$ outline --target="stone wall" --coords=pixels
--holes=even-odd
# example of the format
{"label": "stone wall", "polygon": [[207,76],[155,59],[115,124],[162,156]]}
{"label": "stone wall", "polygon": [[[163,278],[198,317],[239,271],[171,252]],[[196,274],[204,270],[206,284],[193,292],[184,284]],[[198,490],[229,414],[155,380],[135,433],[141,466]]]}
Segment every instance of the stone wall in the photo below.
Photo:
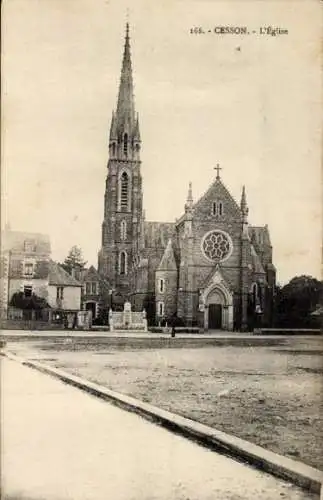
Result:
{"label": "stone wall", "polygon": [[[156,311],[156,318],[157,322],[163,317],[166,318],[170,318],[176,313],[177,309],[177,270],[170,270],[166,271],[162,270],[157,270],[155,274],[155,289]],[[161,317],[159,313],[159,303],[164,303],[164,313],[162,317]],[[161,291],[160,286],[161,279],[163,282],[163,291]]]}

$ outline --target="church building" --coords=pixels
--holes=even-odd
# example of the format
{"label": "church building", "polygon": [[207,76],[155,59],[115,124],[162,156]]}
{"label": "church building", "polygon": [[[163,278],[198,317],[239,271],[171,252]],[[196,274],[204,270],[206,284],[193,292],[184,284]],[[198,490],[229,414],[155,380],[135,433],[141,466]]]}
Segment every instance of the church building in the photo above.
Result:
{"label": "church building", "polygon": [[183,212],[175,222],[151,222],[146,220],[143,208],[143,192],[140,154],[142,145],[138,115],[135,110],[129,30],[127,23],[118,99],[116,109],[112,114],[109,141],[109,154],[104,202],[104,217],[102,227],[102,243],[98,259],[98,273],[108,282],[113,296],[112,305],[131,301],[133,310],[146,310],[150,324],[174,320],[184,325],[197,326],[204,329],[247,330],[259,325],[271,325],[276,272],[272,260],[272,250],[268,226],[256,227],[250,225],[246,193],[243,186],[240,203],[236,202],[221,179],[219,166],[214,181],[200,199],[194,202],[191,183],[188,187],[187,199],[183,201]]}

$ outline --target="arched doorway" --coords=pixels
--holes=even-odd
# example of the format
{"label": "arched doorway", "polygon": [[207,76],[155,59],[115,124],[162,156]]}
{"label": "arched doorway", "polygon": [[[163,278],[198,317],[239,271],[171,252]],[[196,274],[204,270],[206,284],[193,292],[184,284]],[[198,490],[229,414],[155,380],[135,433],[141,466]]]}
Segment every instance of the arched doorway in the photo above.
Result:
{"label": "arched doorway", "polygon": [[89,309],[92,313],[92,319],[95,319],[96,317],[96,302],[90,301],[85,303],[85,308],[88,312]]}
{"label": "arched doorway", "polygon": [[232,294],[223,285],[217,284],[206,292],[205,297],[204,322],[205,329],[214,330],[222,329],[223,330],[232,330],[233,326],[233,307]]}

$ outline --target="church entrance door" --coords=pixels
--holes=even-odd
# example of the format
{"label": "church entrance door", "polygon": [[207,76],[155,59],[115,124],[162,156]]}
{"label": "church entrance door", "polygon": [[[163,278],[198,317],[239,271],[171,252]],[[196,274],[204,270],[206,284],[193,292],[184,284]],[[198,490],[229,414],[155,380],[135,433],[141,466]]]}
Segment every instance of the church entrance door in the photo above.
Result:
{"label": "church entrance door", "polygon": [[209,312],[208,323],[208,328],[211,329],[221,329],[222,327],[222,305],[220,304],[209,304],[208,308]]}

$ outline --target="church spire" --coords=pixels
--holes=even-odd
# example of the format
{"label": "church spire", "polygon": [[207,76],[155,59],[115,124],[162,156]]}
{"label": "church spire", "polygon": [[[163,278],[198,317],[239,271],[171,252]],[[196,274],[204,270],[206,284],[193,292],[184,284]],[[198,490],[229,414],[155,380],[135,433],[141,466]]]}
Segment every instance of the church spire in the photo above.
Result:
{"label": "church spire", "polygon": [[141,140],[140,136],[139,123],[139,118],[138,113],[137,113],[135,125],[134,130],[134,140],[138,142],[142,141]]}
{"label": "church spire", "polygon": [[245,186],[243,186],[241,198],[240,207],[242,214],[242,235],[243,239],[249,239],[248,224],[248,214],[249,210],[247,204],[246,197]]}
{"label": "church spire", "polygon": [[187,199],[185,206],[185,211],[191,210],[193,206],[193,201],[192,188],[192,184],[190,181],[189,185]]}
{"label": "church spire", "polygon": [[132,70],[130,46],[129,27],[129,22],[126,25],[126,31],[122,66],[117,106],[116,117],[119,126],[123,126],[128,122],[131,129],[135,122],[135,112],[133,90],[133,83]]}
{"label": "church spire", "polygon": [[246,196],[245,186],[243,186],[242,190],[241,201],[240,205],[241,211],[244,216],[247,216],[249,210],[247,205]]}
{"label": "church spire", "polygon": [[117,126],[116,119],[114,111],[113,110],[112,115],[110,130],[110,141],[118,139],[117,138]]}

